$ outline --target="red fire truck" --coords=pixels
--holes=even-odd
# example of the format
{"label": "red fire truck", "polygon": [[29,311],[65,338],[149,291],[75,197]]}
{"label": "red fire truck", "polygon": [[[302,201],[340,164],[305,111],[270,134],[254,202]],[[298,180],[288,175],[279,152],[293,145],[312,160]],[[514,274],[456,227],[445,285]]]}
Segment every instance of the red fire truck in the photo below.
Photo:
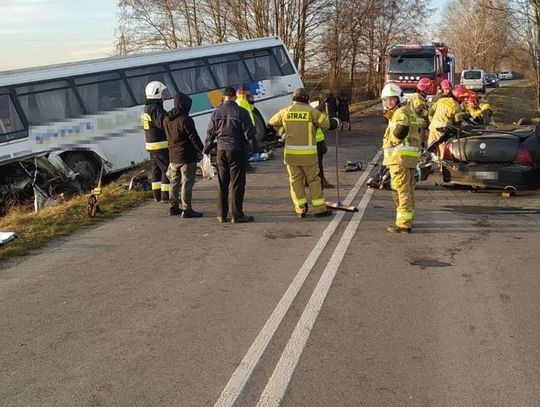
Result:
{"label": "red fire truck", "polygon": [[437,86],[442,80],[446,79],[454,84],[455,64],[454,57],[448,47],[441,43],[433,43],[425,45],[416,44],[404,45],[398,45],[392,46],[389,52],[386,72],[385,83],[393,82],[402,88],[406,96],[415,92],[415,86],[419,79],[425,77],[434,80],[434,86],[428,94],[433,96],[436,92]]}

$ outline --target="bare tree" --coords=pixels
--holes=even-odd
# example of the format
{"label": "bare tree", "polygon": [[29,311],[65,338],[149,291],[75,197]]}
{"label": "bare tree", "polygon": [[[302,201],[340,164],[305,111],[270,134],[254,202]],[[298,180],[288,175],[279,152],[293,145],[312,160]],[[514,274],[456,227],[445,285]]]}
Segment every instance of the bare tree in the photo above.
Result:
{"label": "bare tree", "polygon": [[510,15],[504,8],[508,2],[503,0],[452,0],[447,5],[443,13],[443,21],[441,31],[441,36],[452,48],[457,57],[458,68],[464,69],[473,67],[487,69],[496,70],[497,61],[503,59],[508,48],[509,31],[501,28],[508,27],[510,23],[509,19]]}

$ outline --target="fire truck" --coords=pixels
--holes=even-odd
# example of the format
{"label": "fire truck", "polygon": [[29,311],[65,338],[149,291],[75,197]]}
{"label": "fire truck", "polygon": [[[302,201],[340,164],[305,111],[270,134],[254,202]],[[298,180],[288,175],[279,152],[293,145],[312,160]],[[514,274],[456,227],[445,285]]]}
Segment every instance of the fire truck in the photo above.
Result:
{"label": "fire truck", "polygon": [[401,87],[406,97],[415,92],[416,84],[420,78],[426,77],[433,80],[434,84],[428,95],[435,95],[438,85],[442,80],[447,79],[450,83],[454,84],[455,68],[455,60],[450,50],[445,44],[433,42],[434,43],[424,45],[418,44],[396,45],[392,46],[387,57],[387,66],[385,79],[385,83],[394,83]]}

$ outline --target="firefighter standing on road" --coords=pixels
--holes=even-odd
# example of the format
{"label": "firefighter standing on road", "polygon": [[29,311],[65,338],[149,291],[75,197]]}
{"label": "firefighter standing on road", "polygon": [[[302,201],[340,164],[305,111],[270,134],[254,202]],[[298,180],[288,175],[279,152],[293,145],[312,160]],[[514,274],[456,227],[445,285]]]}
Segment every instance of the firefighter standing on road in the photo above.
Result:
{"label": "firefighter standing on road", "polygon": [[413,173],[417,165],[420,155],[420,139],[417,116],[411,106],[404,103],[403,93],[400,87],[390,82],[383,89],[381,95],[386,118],[389,120],[383,141],[384,157],[383,164],[389,168],[391,179],[391,184],[396,210],[396,218],[395,225],[388,227],[387,231],[394,233],[411,233],[415,211],[415,179]]}
{"label": "firefighter standing on road", "polygon": [[169,202],[169,182],[166,173],[169,163],[169,155],[167,138],[163,128],[163,122],[166,112],[163,107],[163,98],[166,87],[163,83],[156,81],[148,83],[145,90],[146,96],[146,101],[143,116],[143,126],[146,142],[146,150],[149,152],[151,160],[151,167],[152,189],[155,201]]}
{"label": "firefighter standing on road", "polygon": [[296,214],[299,218],[304,218],[308,210],[308,203],[304,183],[304,177],[307,181],[311,192],[311,199],[314,211],[315,217],[324,217],[332,215],[332,211],[326,209],[319,174],[316,137],[317,128],[328,129],[335,129],[339,123],[338,118],[330,118],[325,114],[309,105],[309,94],[304,88],[294,90],[292,104],[276,113],[269,121],[269,125],[277,130],[284,128],[286,135],[284,154],[284,161],[288,170],[291,194]]}

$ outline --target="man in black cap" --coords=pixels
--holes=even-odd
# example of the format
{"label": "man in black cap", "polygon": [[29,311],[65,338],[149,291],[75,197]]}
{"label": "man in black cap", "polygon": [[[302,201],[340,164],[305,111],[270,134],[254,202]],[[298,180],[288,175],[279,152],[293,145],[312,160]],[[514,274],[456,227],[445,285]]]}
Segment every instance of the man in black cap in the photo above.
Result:
{"label": "man in black cap", "polygon": [[246,161],[244,156],[247,143],[252,142],[254,153],[258,153],[258,145],[255,137],[256,130],[252,123],[248,112],[236,104],[236,92],[234,88],[228,86],[224,91],[223,104],[212,113],[205,142],[204,154],[208,154],[217,141],[217,164],[218,186],[217,220],[221,223],[226,222],[229,208],[229,186],[231,186],[233,196],[231,200],[232,223],[239,223],[252,222],[254,218],[243,213],[243,201],[245,192],[246,166]]}

